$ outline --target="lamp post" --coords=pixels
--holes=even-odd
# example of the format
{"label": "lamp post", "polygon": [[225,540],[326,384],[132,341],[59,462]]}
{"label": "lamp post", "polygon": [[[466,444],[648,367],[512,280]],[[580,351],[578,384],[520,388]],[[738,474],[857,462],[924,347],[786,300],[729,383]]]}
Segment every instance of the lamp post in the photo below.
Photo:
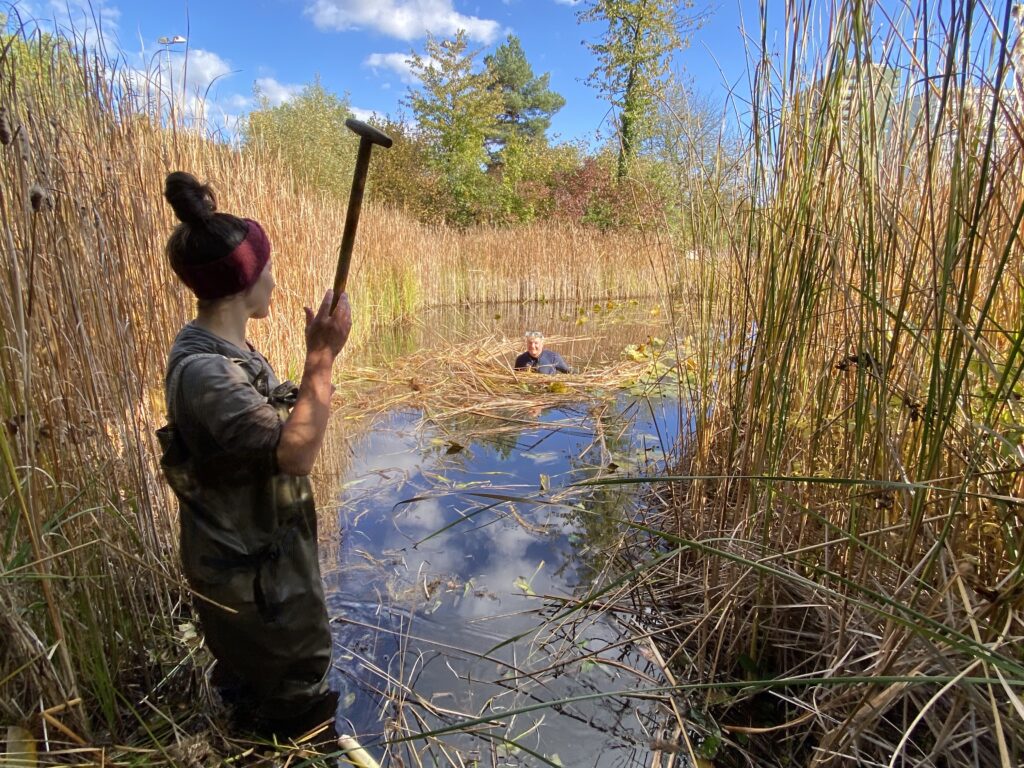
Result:
{"label": "lamp post", "polygon": [[173,73],[170,56],[171,46],[179,45],[187,43],[187,38],[180,35],[162,36],[157,41],[163,48],[166,55],[166,64],[169,80],[168,102],[169,100],[169,116],[173,124],[174,110],[174,96]]}

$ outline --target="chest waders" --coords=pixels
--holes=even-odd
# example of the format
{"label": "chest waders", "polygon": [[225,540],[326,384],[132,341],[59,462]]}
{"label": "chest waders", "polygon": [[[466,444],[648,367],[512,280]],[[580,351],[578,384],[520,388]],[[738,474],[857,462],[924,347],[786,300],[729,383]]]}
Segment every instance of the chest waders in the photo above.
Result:
{"label": "chest waders", "polygon": [[[172,372],[167,385],[168,424],[157,432],[162,450],[161,467],[180,504],[182,564],[187,579],[198,595],[194,602],[207,644],[229,681],[240,688],[242,697],[250,699],[260,717],[270,721],[284,721],[321,707],[330,696],[327,683],[332,643],[317,554],[317,522],[310,480],[280,473],[271,467],[256,468],[228,455],[192,456],[175,421],[175,404],[182,372],[191,361],[222,355],[196,354],[184,358]],[[251,384],[270,402],[283,422],[298,395],[294,384],[285,383],[269,391],[266,370],[254,375],[244,360],[231,360],[244,370]]]}

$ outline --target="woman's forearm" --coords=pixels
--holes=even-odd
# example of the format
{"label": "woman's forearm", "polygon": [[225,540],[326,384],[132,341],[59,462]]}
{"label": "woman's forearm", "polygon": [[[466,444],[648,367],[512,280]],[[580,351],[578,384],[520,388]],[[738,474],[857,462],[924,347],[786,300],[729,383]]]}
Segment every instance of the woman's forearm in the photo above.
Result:
{"label": "woman's forearm", "polygon": [[308,475],[311,471],[323,442],[330,413],[330,401],[333,389],[331,379],[334,356],[329,350],[323,349],[307,354],[296,403],[283,426],[277,450],[277,461],[279,470],[287,474],[300,476]]}

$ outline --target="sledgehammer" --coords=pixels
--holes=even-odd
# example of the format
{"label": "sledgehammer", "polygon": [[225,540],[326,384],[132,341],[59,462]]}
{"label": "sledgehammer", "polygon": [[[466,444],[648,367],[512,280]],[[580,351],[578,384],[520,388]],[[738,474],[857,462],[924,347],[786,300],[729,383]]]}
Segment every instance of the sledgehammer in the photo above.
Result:
{"label": "sledgehammer", "polygon": [[346,120],[346,126],[360,136],[360,140],[342,240],[339,250],[339,255],[333,289],[334,295],[330,310],[332,314],[341,294],[345,290],[368,169],[372,146],[376,144],[389,149],[393,143],[392,139],[381,131],[363,122],[351,118]]}

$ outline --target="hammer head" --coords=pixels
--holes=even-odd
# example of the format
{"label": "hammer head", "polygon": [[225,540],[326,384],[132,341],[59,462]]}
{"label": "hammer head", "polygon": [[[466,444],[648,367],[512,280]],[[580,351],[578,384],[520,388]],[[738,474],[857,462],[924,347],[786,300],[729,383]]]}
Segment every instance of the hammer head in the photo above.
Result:
{"label": "hammer head", "polygon": [[383,132],[372,126],[366,123],[352,118],[348,118],[345,123],[348,128],[357,134],[362,138],[368,140],[372,143],[388,148],[392,146],[393,140]]}

